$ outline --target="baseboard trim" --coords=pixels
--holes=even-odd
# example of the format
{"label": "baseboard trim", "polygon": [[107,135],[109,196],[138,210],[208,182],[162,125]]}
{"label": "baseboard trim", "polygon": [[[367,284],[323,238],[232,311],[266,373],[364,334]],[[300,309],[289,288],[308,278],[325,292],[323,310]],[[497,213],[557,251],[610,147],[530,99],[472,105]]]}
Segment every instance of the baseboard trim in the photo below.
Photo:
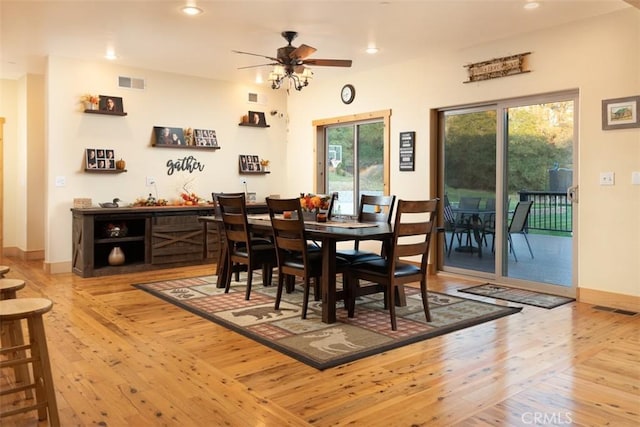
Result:
{"label": "baseboard trim", "polygon": [[44,262],[43,267],[44,271],[48,274],[53,274],[70,273],[72,270],[72,265],[70,261],[62,262],[54,263]]}
{"label": "baseboard trim", "polygon": [[640,296],[627,295],[586,288],[577,288],[577,300],[580,302],[601,306],[637,312],[640,311]]}
{"label": "baseboard trim", "polygon": [[17,258],[24,261],[28,261],[39,260],[44,259],[44,250],[25,251],[17,247],[4,247],[3,252],[4,256],[13,257]]}

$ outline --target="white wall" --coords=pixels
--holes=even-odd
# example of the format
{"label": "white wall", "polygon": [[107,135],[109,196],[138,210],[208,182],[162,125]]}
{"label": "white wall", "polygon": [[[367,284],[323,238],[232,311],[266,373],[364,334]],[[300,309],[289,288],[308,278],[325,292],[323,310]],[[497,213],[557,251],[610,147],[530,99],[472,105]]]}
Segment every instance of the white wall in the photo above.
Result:
{"label": "white wall", "polygon": [[[249,191],[255,191],[260,199],[279,190],[284,179],[285,157],[277,153],[283,153],[286,133],[284,120],[271,117],[268,112],[272,110],[285,111],[285,95],[278,92],[269,92],[266,106],[246,103],[248,93],[264,89],[178,75],[74,60],[50,57],[48,62],[46,203],[48,208],[46,223],[46,263],[53,265],[71,260],[71,208],[74,197],[90,197],[95,204],[118,197],[126,204],[155,193],[155,187],[146,187],[146,176],[153,176],[157,181],[157,197],[176,201],[184,185],[189,183],[191,191],[209,200],[213,191],[233,192],[244,191],[240,178],[246,178]],[[151,147],[154,126],[209,129],[216,130],[220,150],[205,150]],[[128,172],[119,174],[84,173],[85,148],[115,149],[115,157],[125,159]],[[124,110],[129,114],[125,117],[85,114],[79,100],[86,93],[123,97]],[[271,174],[247,176],[238,174],[238,154],[251,154],[271,160]],[[205,167],[203,171],[168,173],[167,161],[181,159],[191,155]],[[237,126],[248,110],[265,111],[270,128],[254,128]],[[147,86],[145,90],[117,88],[118,75],[145,78]],[[65,187],[55,187],[56,177],[65,177]]]}
{"label": "white wall", "polygon": [[[149,192],[144,179],[151,174],[157,179],[159,197],[176,197],[183,182],[195,175],[194,190],[207,198],[211,191],[240,191],[237,154],[255,154],[272,160],[272,175],[249,177],[249,190],[258,192],[259,198],[275,192],[290,196],[313,188],[313,120],[391,108],[392,165],[391,192],[404,199],[428,196],[429,109],[577,88],[580,92],[579,155],[580,215],[575,235],[580,244],[578,263],[578,287],[640,297],[640,186],[630,186],[631,171],[640,171],[640,129],[601,131],[601,100],[640,94],[640,11],[632,8],[603,17],[453,52],[416,52],[416,58],[393,67],[373,69],[359,74],[345,69],[344,79],[324,80],[320,69],[310,86],[287,97],[285,92],[189,77],[50,57],[46,83],[47,139],[45,251],[47,264],[71,265],[71,206],[73,197],[90,197],[96,202],[118,197],[128,202]],[[154,125],[216,129],[222,149],[215,151],[185,150],[150,147],[151,132]],[[472,84],[462,84],[467,78],[464,64],[529,51],[531,73]],[[84,149],[91,147],[112,148],[127,161],[128,174],[96,175],[83,173]],[[238,128],[239,117],[251,108],[245,101],[248,90],[266,93],[270,102],[259,111],[288,111],[288,120],[269,118],[271,129]],[[127,118],[83,114],[77,98],[85,92],[123,96]],[[417,131],[416,172],[398,172],[398,133],[404,131]],[[192,154],[207,166],[204,173],[166,177],[166,160]],[[117,74],[146,78],[149,87],[143,92],[116,88]],[[338,92],[344,83],[353,83],[358,93],[351,105],[341,104]],[[600,171],[615,171],[617,184],[611,188],[597,185]],[[66,187],[54,187],[55,176],[65,176]],[[5,202],[5,231],[12,212]],[[5,129],[15,134],[11,123]]]}
{"label": "white wall", "polygon": [[[314,134],[309,123],[313,120],[391,108],[391,192],[401,198],[423,198],[429,195],[428,165],[429,109],[578,88],[580,93],[580,111],[579,184],[580,188],[579,221],[575,235],[579,242],[578,275],[579,287],[629,295],[640,296],[640,186],[631,186],[631,171],[640,171],[640,129],[605,131],[601,130],[601,100],[640,94],[640,10],[631,8],[607,16],[552,30],[547,30],[454,52],[441,52],[417,58],[389,68],[372,70],[357,74],[345,72],[343,80],[327,81],[318,76],[302,95],[290,98],[289,109],[292,122],[288,148],[289,158],[312,158]],[[482,82],[463,84],[467,79],[465,64],[530,51],[530,73]],[[416,131],[416,172],[398,172],[398,136],[401,131]],[[288,162],[289,176],[307,177],[295,181],[289,180],[288,193],[294,193],[312,186],[313,177],[308,173],[304,162]],[[345,82],[355,84],[357,94],[354,102],[346,107],[339,99],[339,90]],[[599,186],[598,180],[600,171],[615,171],[617,184],[612,187]]]}

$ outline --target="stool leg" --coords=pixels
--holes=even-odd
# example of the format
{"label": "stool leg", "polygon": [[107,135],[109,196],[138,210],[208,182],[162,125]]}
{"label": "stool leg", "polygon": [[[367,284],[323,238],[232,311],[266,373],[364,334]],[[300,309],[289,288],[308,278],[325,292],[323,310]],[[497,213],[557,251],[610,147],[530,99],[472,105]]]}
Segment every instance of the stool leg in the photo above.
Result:
{"label": "stool leg", "polygon": [[46,401],[47,408],[38,409],[38,416],[41,421],[46,419],[48,411],[50,426],[55,427],[60,427],[55,390],[53,382],[44,326],[42,316],[35,316],[28,319],[32,355],[35,360],[33,366],[36,385],[36,394],[38,402]]}
{"label": "stool leg", "polygon": [[[2,327],[2,347],[12,347],[19,346],[24,344],[24,339],[22,331],[21,320],[3,322]],[[14,373],[16,385],[27,385],[31,383],[28,365],[29,364],[25,363],[14,366]],[[12,359],[26,359],[26,350],[20,350],[15,352],[11,356]],[[25,390],[25,395],[27,399],[33,399],[33,391],[30,389]]]}

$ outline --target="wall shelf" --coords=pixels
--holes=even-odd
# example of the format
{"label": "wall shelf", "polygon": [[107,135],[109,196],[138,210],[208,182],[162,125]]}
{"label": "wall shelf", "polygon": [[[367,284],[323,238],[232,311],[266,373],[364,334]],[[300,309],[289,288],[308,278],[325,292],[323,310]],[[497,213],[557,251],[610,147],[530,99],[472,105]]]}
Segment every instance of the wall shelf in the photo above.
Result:
{"label": "wall shelf", "polygon": [[264,125],[249,123],[239,123],[239,126],[253,127],[262,128],[267,128],[271,126],[269,125]]}
{"label": "wall shelf", "polygon": [[269,174],[272,172],[268,171],[253,171],[255,172],[247,171],[240,171],[239,173],[242,175],[254,175]]}
{"label": "wall shelf", "polygon": [[85,109],[83,113],[92,114],[108,115],[113,116],[127,116],[128,113],[124,112],[112,112],[108,111],[96,110]]}
{"label": "wall shelf", "polygon": [[123,173],[127,172],[127,169],[91,169],[85,168],[84,172],[93,173],[97,173],[116,174]]}

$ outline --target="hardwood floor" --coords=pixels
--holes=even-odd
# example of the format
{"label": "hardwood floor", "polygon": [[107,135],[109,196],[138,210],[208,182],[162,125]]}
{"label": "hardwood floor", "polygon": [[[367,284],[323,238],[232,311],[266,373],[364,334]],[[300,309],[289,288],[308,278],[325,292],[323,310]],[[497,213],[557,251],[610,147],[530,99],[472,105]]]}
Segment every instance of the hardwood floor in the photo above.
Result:
{"label": "hardwood floor", "polygon": [[[69,274],[46,275],[40,263],[5,259],[1,263],[12,267],[7,277],[26,278],[27,288],[19,292],[19,297],[44,296],[54,301],[54,309],[44,317],[62,426],[323,426],[338,425],[377,426],[488,426],[568,425],[587,426],[633,426],[640,425],[640,315],[633,316],[594,309],[590,304],[574,303],[549,310],[526,306],[520,313],[321,372],[134,288],[130,284],[172,278],[212,274],[212,266],[183,268],[145,273],[85,279]],[[475,284],[458,277],[431,277],[430,289],[456,294],[455,289]],[[1,420],[1,426],[39,426],[34,412]],[[12,370],[2,370],[0,388],[13,380]],[[15,403],[5,395],[0,401],[4,408]]]}

